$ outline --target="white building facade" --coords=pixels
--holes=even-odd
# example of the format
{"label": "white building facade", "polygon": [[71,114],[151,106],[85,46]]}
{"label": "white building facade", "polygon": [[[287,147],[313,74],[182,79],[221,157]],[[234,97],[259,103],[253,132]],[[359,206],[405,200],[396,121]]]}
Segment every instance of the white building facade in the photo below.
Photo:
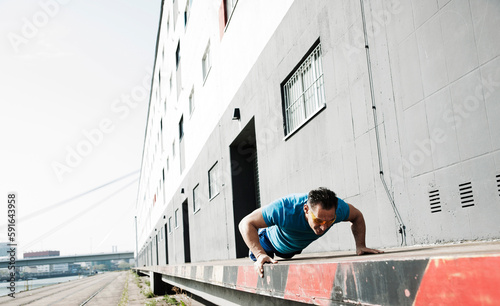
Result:
{"label": "white building facade", "polygon": [[[253,1],[242,0],[208,1],[173,0],[163,2],[157,45],[137,204],[138,265],[159,265],[247,257],[248,251],[237,229],[238,222],[249,212],[287,194],[307,191],[320,186],[330,187],[340,197],[359,208],[366,218],[368,246],[381,248],[397,246],[500,238],[500,226],[494,217],[500,214],[500,108],[500,38],[495,31],[500,25],[500,4],[486,0],[382,1],[319,0]],[[304,252],[316,252],[355,249],[348,223],[335,226],[326,236],[310,245]]]}

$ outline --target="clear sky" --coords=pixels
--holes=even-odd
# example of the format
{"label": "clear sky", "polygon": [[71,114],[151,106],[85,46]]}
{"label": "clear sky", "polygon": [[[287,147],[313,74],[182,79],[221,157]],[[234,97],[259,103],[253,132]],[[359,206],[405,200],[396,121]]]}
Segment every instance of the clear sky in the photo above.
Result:
{"label": "clear sky", "polygon": [[[7,241],[7,194],[12,191],[18,194],[18,213],[17,228],[20,258],[26,251],[59,250],[65,255],[88,253],[111,252],[113,246],[117,246],[118,251],[135,250],[135,227],[134,223],[135,203],[145,130],[151,73],[153,66],[161,0],[0,0],[0,242]],[[120,180],[91,192],[86,192],[120,178]]]}

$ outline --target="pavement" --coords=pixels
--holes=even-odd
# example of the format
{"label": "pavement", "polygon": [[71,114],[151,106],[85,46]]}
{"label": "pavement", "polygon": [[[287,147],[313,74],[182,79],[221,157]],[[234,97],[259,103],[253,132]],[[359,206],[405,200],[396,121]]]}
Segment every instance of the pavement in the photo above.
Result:
{"label": "pavement", "polygon": [[0,297],[0,305],[62,305],[66,306],[99,305],[139,306],[148,305],[175,305],[173,298],[178,302],[183,301],[185,305],[198,306],[202,304],[195,301],[185,292],[170,296],[170,300],[166,299],[165,296],[160,296],[146,297],[145,292],[150,291],[149,282],[149,277],[137,277],[130,271],[123,271],[119,272],[109,272],[66,282],[15,293],[15,299],[5,295]]}
{"label": "pavement", "polygon": [[14,293],[15,298],[4,296],[0,297],[0,305],[62,305],[66,306],[73,305],[118,305],[123,289],[126,272],[110,272],[87,277],[62,283],[50,285],[31,290]]}

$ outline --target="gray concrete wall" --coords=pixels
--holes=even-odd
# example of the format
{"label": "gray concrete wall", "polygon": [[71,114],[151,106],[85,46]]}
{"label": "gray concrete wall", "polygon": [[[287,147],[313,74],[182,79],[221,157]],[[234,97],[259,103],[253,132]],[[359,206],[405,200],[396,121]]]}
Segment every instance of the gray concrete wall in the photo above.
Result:
{"label": "gray concrete wall", "polygon": [[[499,2],[453,0],[449,1],[430,1],[417,4],[409,1],[401,1],[398,9],[385,22],[385,29],[373,34],[373,45],[376,92],[388,92],[380,95],[379,101],[391,101],[389,82],[392,86],[393,113],[385,117],[387,150],[392,186],[396,200],[404,210],[408,225],[411,243],[422,244],[451,241],[499,238],[500,228],[493,216],[500,214],[500,201],[496,178],[500,171],[499,131],[497,119],[500,114],[500,60],[500,39],[494,29],[500,25],[500,6]],[[390,11],[383,1],[370,2],[371,24],[376,24],[375,13],[382,11]],[[432,214],[429,192],[439,190],[441,211]],[[473,206],[464,208],[460,194],[471,190],[474,198]],[[460,191],[460,184],[469,183],[472,188]],[[384,110],[389,110],[391,106],[388,102]]]}
{"label": "gray concrete wall", "polygon": [[[235,257],[235,246],[231,170],[229,147],[250,120],[254,117],[262,206],[288,193],[305,192],[320,186],[331,187],[340,197],[362,210],[367,224],[367,244],[373,247],[387,247],[399,245],[401,240],[394,211],[381,182],[367,60],[364,40],[361,5],[359,1],[295,1],[239,89],[194,163],[185,175],[176,196],[167,203],[166,221],[187,197],[189,205],[191,260],[195,262]],[[394,1],[375,0],[364,3],[379,134],[382,164],[390,193],[406,227],[408,244],[428,244],[455,241],[500,238],[500,225],[495,221],[500,212],[500,199],[496,176],[500,174],[500,75],[500,36],[495,34],[500,25],[500,6],[499,2],[464,0],[412,2],[408,0]],[[319,38],[321,43],[326,103],[326,107],[291,137],[284,139],[281,91],[280,85]],[[337,225],[324,237],[307,248],[306,252],[354,249],[354,243],[349,224]],[[169,263],[183,263],[182,226],[168,235]],[[219,195],[208,199],[208,170],[217,162],[219,166]],[[460,185],[471,182],[474,206],[462,208]],[[198,183],[202,191],[201,209],[193,214],[192,190]],[[241,121],[230,120],[236,106],[241,109]],[[437,191],[439,200],[431,202],[429,196]],[[156,226],[164,226],[163,218]]]}

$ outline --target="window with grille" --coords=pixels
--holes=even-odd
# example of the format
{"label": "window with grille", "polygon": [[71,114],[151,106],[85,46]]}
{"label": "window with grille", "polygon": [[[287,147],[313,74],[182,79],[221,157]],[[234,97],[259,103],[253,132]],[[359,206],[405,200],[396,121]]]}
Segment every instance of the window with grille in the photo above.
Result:
{"label": "window with grille", "polygon": [[209,170],[209,198],[211,199],[216,196],[219,192],[218,183],[218,163],[215,163],[213,167]]}
{"label": "window with grille", "polygon": [[312,48],[312,49],[306,57],[299,65],[288,79],[282,84],[283,106],[284,120],[285,136],[290,135],[297,130],[317,113],[326,106],[325,101],[323,72],[321,54],[321,43]]}

